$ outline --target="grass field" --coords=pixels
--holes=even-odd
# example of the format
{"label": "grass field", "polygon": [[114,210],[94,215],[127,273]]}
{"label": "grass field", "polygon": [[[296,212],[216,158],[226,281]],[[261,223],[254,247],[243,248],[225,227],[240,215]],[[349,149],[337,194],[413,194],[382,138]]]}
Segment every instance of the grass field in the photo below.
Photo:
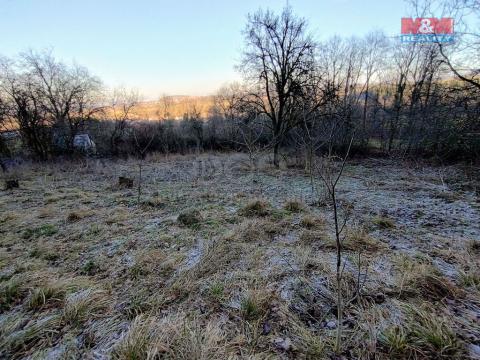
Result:
{"label": "grass field", "polygon": [[[265,164],[255,171],[249,170],[245,154],[208,154],[196,156],[149,157],[142,165],[142,193],[138,202],[138,161],[95,160],[46,164],[27,164],[15,170],[21,188],[0,193],[0,358],[98,359],[109,358],[121,359],[334,358],[333,347],[337,327],[335,301],[335,248],[331,207],[321,195],[320,181],[315,184],[320,195],[313,195],[310,179],[301,168],[276,169]],[[384,160],[350,161],[339,185],[339,202],[349,212],[344,245],[346,259],[342,292],[346,304],[344,320],[343,358],[415,358],[450,359],[480,356],[480,207],[476,176],[460,166],[434,167],[418,164],[400,164]],[[119,175],[135,179],[133,189],[118,186]]]}

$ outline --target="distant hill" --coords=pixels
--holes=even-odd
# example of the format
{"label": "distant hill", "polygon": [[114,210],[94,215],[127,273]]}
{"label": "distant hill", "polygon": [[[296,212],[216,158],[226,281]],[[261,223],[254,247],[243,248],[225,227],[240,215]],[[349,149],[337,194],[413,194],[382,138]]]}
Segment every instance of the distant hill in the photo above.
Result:
{"label": "distant hill", "polygon": [[214,96],[165,96],[156,101],[147,101],[139,103],[133,111],[135,118],[149,120],[174,119],[180,120],[187,114],[191,115],[195,113],[199,114],[200,117],[205,118],[208,116],[210,109],[214,103]]}

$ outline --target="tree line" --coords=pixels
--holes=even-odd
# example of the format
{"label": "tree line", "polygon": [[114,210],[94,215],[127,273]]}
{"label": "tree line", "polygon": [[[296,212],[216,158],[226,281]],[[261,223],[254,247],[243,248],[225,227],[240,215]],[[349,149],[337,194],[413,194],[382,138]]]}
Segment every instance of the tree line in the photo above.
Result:
{"label": "tree line", "polygon": [[[389,37],[381,32],[372,32],[363,37],[346,38],[334,37],[325,41],[317,41],[309,31],[308,23],[287,7],[280,14],[260,10],[248,16],[244,32],[244,45],[240,62],[237,67],[244,80],[240,83],[228,84],[219,89],[207,118],[202,118],[193,103],[180,121],[166,117],[159,121],[140,121],[133,116],[141,96],[135,91],[122,88],[107,92],[100,79],[78,64],[68,65],[54,58],[51,52],[26,52],[13,59],[0,57],[0,125],[5,129],[18,129],[23,146],[35,158],[44,160],[56,155],[75,153],[74,139],[77,134],[88,133],[97,145],[97,153],[106,156],[136,155],[143,156],[150,150],[167,153],[212,150],[244,150],[252,154],[265,150],[272,151],[274,164],[278,167],[282,153],[294,152],[308,162],[318,153],[332,154],[351,145],[351,153],[375,153],[408,156],[436,156],[447,159],[477,159],[480,152],[480,34],[460,22],[455,44],[429,43],[401,43],[397,37]],[[478,17],[480,9],[474,0],[448,2],[449,12],[461,20],[465,15]],[[430,13],[434,2],[412,2],[419,17]],[[0,151],[6,154],[11,151],[4,137],[0,137]]]}

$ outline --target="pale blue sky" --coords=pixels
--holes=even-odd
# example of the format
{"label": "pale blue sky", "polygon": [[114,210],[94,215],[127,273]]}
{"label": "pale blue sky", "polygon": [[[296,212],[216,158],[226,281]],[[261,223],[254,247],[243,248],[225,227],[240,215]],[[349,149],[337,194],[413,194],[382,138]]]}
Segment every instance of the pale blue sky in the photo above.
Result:
{"label": "pale blue sky", "polygon": [[[213,93],[223,83],[239,78],[233,66],[238,62],[242,41],[241,32],[244,26],[247,14],[261,7],[280,11],[287,1],[260,0],[196,0],[15,0],[0,0],[0,54],[10,56],[29,48],[38,49],[53,48],[55,56],[67,62],[75,61],[87,67],[95,74],[101,77],[107,86],[123,85],[136,88],[148,98],[156,98],[164,93],[200,95]],[[400,28],[400,17],[409,15],[403,0],[289,0],[294,12],[308,19],[312,32],[319,38],[326,38],[336,34],[344,36],[362,35],[372,30],[382,30],[388,35],[398,35]]]}

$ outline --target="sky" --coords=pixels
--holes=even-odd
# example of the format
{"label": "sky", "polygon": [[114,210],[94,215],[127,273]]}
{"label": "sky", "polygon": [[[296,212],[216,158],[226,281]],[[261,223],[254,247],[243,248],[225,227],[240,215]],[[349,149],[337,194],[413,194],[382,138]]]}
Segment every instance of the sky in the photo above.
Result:
{"label": "sky", "polygon": [[[206,95],[214,93],[222,84],[240,79],[234,67],[239,61],[243,42],[242,31],[245,25],[247,14],[254,12],[259,8],[280,11],[288,2],[268,0],[101,0],[0,0],[0,55],[13,56],[27,49],[52,49],[55,57],[68,63],[75,62],[87,67],[92,73],[100,77],[107,87],[123,86],[137,89],[147,99],[155,99],[162,95]],[[317,39],[325,39],[335,35],[346,36],[361,36],[373,30],[382,30],[389,36],[399,35],[401,16],[409,16],[404,0],[288,0],[295,13],[307,19],[311,31]]]}

